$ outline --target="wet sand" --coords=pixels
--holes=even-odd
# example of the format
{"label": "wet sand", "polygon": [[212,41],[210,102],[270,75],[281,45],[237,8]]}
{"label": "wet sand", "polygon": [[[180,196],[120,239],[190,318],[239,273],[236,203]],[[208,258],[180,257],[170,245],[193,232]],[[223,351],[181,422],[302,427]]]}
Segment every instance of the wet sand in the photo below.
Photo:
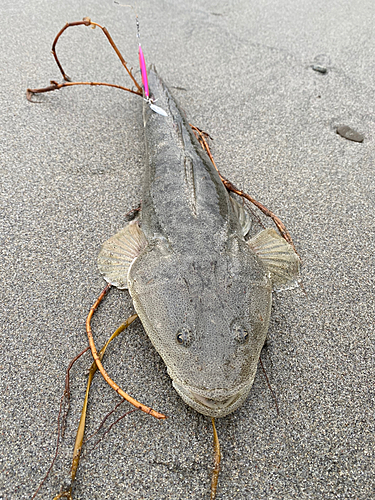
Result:
{"label": "wet sand", "polygon": [[[217,499],[366,499],[374,498],[374,312],[374,149],[375,143],[373,2],[269,2],[261,1],[252,6],[247,2],[146,2],[138,3],[142,43],[147,62],[154,63],[193,123],[213,136],[212,150],[222,174],[274,211],[285,222],[303,260],[302,277],[306,294],[300,289],[275,294],[268,340],[261,356],[280,408],[279,415],[260,369],[246,404],[230,416],[216,422],[223,454]],[[43,104],[30,104],[25,97],[26,87],[48,86],[50,79],[62,80],[50,52],[53,39],[64,23],[88,16],[107,27],[130,65],[138,68],[134,12],[104,1],[62,2],[41,0],[21,3],[2,2],[1,103],[1,230],[1,350],[0,373],[1,456],[0,499],[10,500],[30,499],[54,456],[57,414],[67,365],[86,346],[85,317],[104,285],[95,263],[101,243],[124,225],[124,215],[140,203],[144,152],[140,98],[114,89],[84,88],[66,89],[36,98]],[[159,422],[139,412],[128,414],[81,463],[73,499],[207,499],[213,458],[211,422],[185,405],[173,389],[164,365],[137,321],[109,350],[104,365],[121,387],[139,400],[168,415],[168,421]],[[131,85],[128,78],[100,31],[81,27],[66,31],[57,48],[66,71],[74,80],[103,81]],[[72,450],[91,355],[86,354],[72,370],[71,404],[66,432],[57,463],[38,498],[52,498],[68,479]],[[112,290],[92,324],[98,346],[134,311],[128,293]],[[95,377],[87,422],[90,435],[119,399],[99,376]],[[343,124],[364,135],[363,143],[351,142],[335,132]],[[132,408],[123,403],[111,421]]]}

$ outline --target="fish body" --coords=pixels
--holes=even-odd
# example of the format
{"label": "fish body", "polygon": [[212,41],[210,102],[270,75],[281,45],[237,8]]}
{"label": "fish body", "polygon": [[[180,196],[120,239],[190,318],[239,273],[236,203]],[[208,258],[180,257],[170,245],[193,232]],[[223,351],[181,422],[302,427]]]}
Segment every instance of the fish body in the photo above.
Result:
{"label": "fish body", "polygon": [[131,223],[104,244],[99,257],[99,268],[107,281],[121,288],[128,288],[136,311],[151,341],[165,362],[174,387],[185,402],[202,414],[214,417],[223,417],[238,408],[246,398],[253,383],[261,350],[266,338],[269,322],[274,284],[287,282],[298,274],[298,258],[290,246],[273,230],[266,230],[247,242],[249,219],[241,205],[229,195],[211,161],[198,142],[185,116],[154,68],[150,68],[148,79],[150,95],[168,115],[163,116],[154,112],[146,101],[143,108],[146,151],[146,171],[143,186],[142,208],[140,219]]}

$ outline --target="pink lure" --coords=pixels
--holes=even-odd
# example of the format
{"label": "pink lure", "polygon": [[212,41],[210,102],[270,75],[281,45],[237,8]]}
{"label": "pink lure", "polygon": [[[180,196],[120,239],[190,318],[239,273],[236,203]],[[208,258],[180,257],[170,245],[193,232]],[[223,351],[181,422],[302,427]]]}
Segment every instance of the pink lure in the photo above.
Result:
{"label": "pink lure", "polygon": [[168,116],[166,112],[161,108],[160,107],[155,105],[153,100],[150,97],[149,93],[148,80],[145,60],[143,52],[140,43],[139,46],[139,58],[141,73],[142,80],[144,88],[144,92],[146,101],[149,103],[151,109],[156,113],[162,116]]}
{"label": "pink lure", "polygon": [[139,45],[139,60],[141,72],[141,75],[144,88],[144,92],[147,99],[149,98],[149,91],[147,73],[146,69],[146,65],[144,55],[140,43]]}

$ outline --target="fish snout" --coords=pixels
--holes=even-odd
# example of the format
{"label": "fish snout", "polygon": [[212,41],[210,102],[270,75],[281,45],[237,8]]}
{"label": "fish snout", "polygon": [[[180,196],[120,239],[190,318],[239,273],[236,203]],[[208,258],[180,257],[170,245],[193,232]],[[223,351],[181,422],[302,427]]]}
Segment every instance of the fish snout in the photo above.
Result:
{"label": "fish snout", "polygon": [[218,389],[214,391],[204,391],[184,385],[173,380],[172,384],[179,395],[186,403],[200,413],[212,417],[223,417],[232,412],[240,406],[246,398],[251,387],[251,385],[244,385],[240,387],[235,391],[230,393],[227,391],[222,389]]}

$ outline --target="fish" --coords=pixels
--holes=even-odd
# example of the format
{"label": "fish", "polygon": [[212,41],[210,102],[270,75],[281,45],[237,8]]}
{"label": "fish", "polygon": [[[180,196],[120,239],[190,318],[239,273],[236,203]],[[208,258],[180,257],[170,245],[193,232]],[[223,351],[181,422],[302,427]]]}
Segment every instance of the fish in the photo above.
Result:
{"label": "fish", "polygon": [[[151,66],[148,73],[149,94],[143,105],[146,162],[140,215],[102,245],[98,258],[99,271],[109,284],[129,291],[135,309],[149,338],[166,365],[173,386],[184,402],[201,414],[215,418],[224,417],[239,408],[245,401],[253,385],[261,350],[265,342],[270,319],[273,290],[298,278],[300,261],[293,248],[273,228],[267,228],[250,238],[251,218],[238,197],[229,194],[208,156],[199,143],[184,113],[155,68]],[[156,113],[150,105],[156,102],[164,114]]]}

